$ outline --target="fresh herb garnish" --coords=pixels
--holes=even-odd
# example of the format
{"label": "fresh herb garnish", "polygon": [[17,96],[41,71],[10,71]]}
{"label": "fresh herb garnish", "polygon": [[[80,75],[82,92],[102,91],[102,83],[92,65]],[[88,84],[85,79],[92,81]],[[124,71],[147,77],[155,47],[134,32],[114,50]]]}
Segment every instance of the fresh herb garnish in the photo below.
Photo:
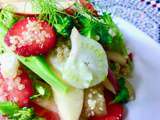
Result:
{"label": "fresh herb garnish", "polygon": [[23,107],[25,108],[19,108],[17,104],[12,102],[0,102],[0,114],[5,115],[7,116],[9,120],[43,120],[45,119],[36,116],[34,111],[33,108],[29,108]]}
{"label": "fresh herb garnish", "polygon": [[52,90],[49,85],[39,80],[34,80],[33,82],[33,86],[35,90],[35,95],[31,96],[30,99],[35,99],[39,97],[41,97],[45,99],[49,99],[52,98]]}
{"label": "fresh herb garnish", "polygon": [[0,114],[4,115],[8,115],[11,116],[16,112],[20,109],[19,108],[17,104],[10,102],[0,102]]}
{"label": "fresh herb garnish", "polygon": [[88,16],[81,14],[83,15],[79,15],[78,19],[80,24],[84,27],[81,28],[81,34],[82,34],[88,37],[99,41],[103,46],[108,48],[109,50],[118,52],[122,54],[122,55],[126,55],[127,51],[125,45],[123,37],[118,28],[114,23],[111,18],[110,14],[106,13],[103,13],[101,16],[97,17],[93,16],[89,14],[86,15]]}
{"label": "fresh herb garnish", "polygon": [[128,101],[129,99],[129,92],[127,88],[125,82],[126,84],[125,78],[123,78],[121,77],[118,81],[120,86],[120,90],[113,101],[113,103],[123,103]]}
{"label": "fresh herb garnish", "polygon": [[41,0],[37,1],[33,0],[34,4],[35,2],[37,6],[34,7],[40,6],[39,7],[40,11],[39,19],[44,20],[48,22],[50,24],[56,29],[57,33],[63,36],[64,37],[69,37],[69,36],[71,32],[72,26],[73,28],[72,21],[72,17],[64,12],[57,9],[55,0]]}

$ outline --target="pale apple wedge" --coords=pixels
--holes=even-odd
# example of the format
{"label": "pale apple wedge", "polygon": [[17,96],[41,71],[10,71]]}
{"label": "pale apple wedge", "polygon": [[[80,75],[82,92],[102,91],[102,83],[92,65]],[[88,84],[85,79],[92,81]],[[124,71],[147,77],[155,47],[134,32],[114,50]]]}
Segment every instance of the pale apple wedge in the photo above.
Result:
{"label": "pale apple wedge", "polygon": [[7,6],[10,6],[14,8],[15,13],[22,15],[32,15],[39,14],[39,11],[35,11],[33,8],[33,6],[30,0],[0,0],[0,7],[1,9]]}
{"label": "pale apple wedge", "polygon": [[[32,1],[31,3],[31,0],[0,0],[0,9],[4,8],[4,7],[9,5],[9,6],[13,7],[16,14],[21,15],[26,15],[24,16],[29,15],[29,16],[32,15],[36,15],[40,13],[40,10],[36,9],[34,9],[35,7]],[[56,4],[57,8],[62,10],[67,8],[73,5],[75,1],[76,0],[73,0],[66,2],[63,0],[56,0]]]}
{"label": "pale apple wedge", "polygon": [[52,90],[54,91],[54,99],[57,106],[59,115],[61,119],[62,120],[79,120],[80,115],[82,110],[83,104],[84,95],[83,90],[77,89],[73,89],[67,93],[62,93],[56,90]]}

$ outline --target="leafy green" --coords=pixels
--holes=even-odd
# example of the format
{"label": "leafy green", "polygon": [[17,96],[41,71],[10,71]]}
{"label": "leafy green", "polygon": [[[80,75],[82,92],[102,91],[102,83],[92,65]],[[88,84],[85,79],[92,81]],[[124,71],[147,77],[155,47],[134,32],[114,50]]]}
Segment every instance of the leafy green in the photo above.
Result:
{"label": "leafy green", "polygon": [[[71,30],[72,26],[73,28],[72,24],[72,20],[70,16],[61,11],[57,9],[55,2],[55,0],[40,0],[38,1],[34,0],[34,4],[35,3],[39,6],[40,10],[40,12],[39,19],[44,20],[48,22],[50,24],[56,29],[57,33],[58,33],[64,37],[69,37]],[[37,7],[36,5],[35,7]]]}
{"label": "leafy green", "polygon": [[124,78],[121,77],[118,81],[120,86],[120,90],[117,95],[113,101],[113,103],[123,103],[128,101],[129,99],[129,92],[126,86],[125,82],[126,82]]}
{"label": "leafy green", "polygon": [[72,27],[73,22],[72,24],[72,18],[68,16],[63,16],[59,14],[58,16],[57,14],[57,20],[53,25],[55,28],[57,32],[58,33],[63,36],[65,37],[69,37],[69,36],[71,32],[71,30],[73,26]]}
{"label": "leafy green", "polygon": [[98,26],[98,23],[89,19],[86,17],[82,15],[80,15],[76,18],[78,19],[80,23],[83,27],[80,32],[81,32],[81,34],[85,35],[87,37],[97,40],[99,40],[99,37],[97,33],[97,30],[96,30]]}
{"label": "leafy green", "polygon": [[[126,48],[124,42],[123,37],[119,30],[112,20],[111,16],[107,13],[103,13],[100,17],[97,18],[88,14],[87,15],[87,16],[82,14],[77,17],[79,18],[77,18],[79,22],[83,27],[81,29],[81,34],[82,34],[90,38],[97,40],[104,46],[113,51],[119,52],[120,53],[124,55],[127,53],[126,50]],[[111,31],[112,33],[112,34],[110,33]]]}
{"label": "leafy green", "polygon": [[5,115],[10,119],[8,120],[45,120],[41,118],[36,116],[33,109],[32,108],[28,108],[24,107],[25,108],[19,108],[17,104],[12,102],[0,102],[0,114]]}
{"label": "leafy green", "polygon": [[123,36],[118,28],[113,21],[110,15],[106,12],[101,16],[101,18],[104,22],[107,27],[109,27],[109,30],[113,31],[115,34],[115,36],[113,36],[112,42],[113,43],[108,46],[112,49],[111,50],[118,52],[122,54],[126,54],[127,53],[126,46],[125,45]]}
{"label": "leafy green", "polygon": [[9,116],[9,120],[43,120],[45,119],[36,116],[33,109],[31,108],[27,108],[25,107],[20,109],[11,116]]}
{"label": "leafy green", "polygon": [[19,108],[17,104],[10,102],[0,102],[0,114],[4,115],[8,115],[11,116],[16,112],[20,109]]}
{"label": "leafy green", "polygon": [[33,86],[36,91],[35,90],[35,95],[32,96],[31,99],[35,99],[36,98],[41,97],[45,99],[49,99],[52,98],[52,88],[51,90],[50,86],[43,82],[39,80],[34,80],[33,82]]}

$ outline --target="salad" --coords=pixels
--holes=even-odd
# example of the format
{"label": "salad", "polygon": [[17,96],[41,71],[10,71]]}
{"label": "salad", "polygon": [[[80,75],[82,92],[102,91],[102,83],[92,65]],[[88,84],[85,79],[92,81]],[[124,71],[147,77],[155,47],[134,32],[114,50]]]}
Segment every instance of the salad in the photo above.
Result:
{"label": "salad", "polygon": [[133,55],[128,50],[125,45],[123,36],[116,25],[112,20],[111,16],[107,11],[101,14],[99,14],[91,3],[85,0],[73,1],[63,2],[65,1],[45,0],[31,0],[32,7],[36,14],[18,14],[12,5],[8,5],[2,8],[0,12],[0,120],[123,120],[126,114],[126,110],[124,104],[134,99],[134,91],[132,86],[128,80],[132,75],[133,63]]}

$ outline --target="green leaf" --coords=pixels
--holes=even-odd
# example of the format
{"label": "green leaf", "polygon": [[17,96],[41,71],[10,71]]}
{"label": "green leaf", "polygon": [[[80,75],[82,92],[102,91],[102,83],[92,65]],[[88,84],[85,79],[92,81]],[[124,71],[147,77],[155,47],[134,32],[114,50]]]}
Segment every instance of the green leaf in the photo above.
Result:
{"label": "green leaf", "polygon": [[[108,29],[106,29],[109,34],[109,30],[113,31],[115,34],[116,35],[112,37],[112,42],[111,44],[107,44],[108,47],[113,51],[115,51],[122,54],[122,55],[126,55],[127,54],[127,50],[125,45],[123,36],[122,34],[116,25],[113,21],[110,15],[111,14],[109,14],[106,12],[104,12],[101,17],[101,21],[102,19],[105,24],[107,28]],[[104,42],[108,41],[107,37],[106,39],[102,39],[102,42]],[[111,39],[110,37],[109,39]]]}
{"label": "green leaf", "polygon": [[71,32],[71,30],[73,26],[72,23],[73,25],[71,17],[67,16],[63,16],[60,14],[57,15],[57,19],[56,23],[53,23],[53,25],[55,28],[57,32],[58,33],[63,36],[65,37],[69,37]]}
{"label": "green leaf", "polygon": [[36,91],[35,90],[35,95],[32,96],[31,99],[35,99],[36,98],[41,97],[45,99],[49,99],[53,97],[52,94],[53,96],[52,91],[52,90],[49,85],[39,80],[34,80],[33,83],[33,87],[34,87]]}
{"label": "green leaf", "polygon": [[12,116],[15,112],[19,110],[19,108],[17,104],[10,102],[0,102],[0,114],[5,115],[7,115]]}
{"label": "green leaf", "polygon": [[113,103],[123,103],[128,101],[129,97],[129,93],[127,88],[125,87],[123,88],[119,91],[117,95],[113,101]]}
{"label": "green leaf", "polygon": [[81,30],[81,34],[82,34],[90,38],[97,40],[99,40],[100,43],[108,49],[112,51],[118,52],[119,53],[123,55],[126,55],[127,52],[123,37],[118,28],[114,23],[111,17],[108,13],[104,13],[99,17],[97,18],[91,15],[87,14],[88,15],[82,14],[80,14],[77,18],[79,22],[82,26]]}
{"label": "green leaf", "polygon": [[129,92],[127,88],[125,83],[126,83],[125,79],[121,77],[118,81],[120,86],[120,90],[113,101],[111,102],[116,103],[123,103],[128,101],[129,99]]}
{"label": "green leaf", "polygon": [[44,20],[48,22],[50,24],[56,29],[57,33],[63,36],[64,37],[69,37],[71,30],[73,26],[71,17],[64,12],[57,9],[55,0],[38,0],[40,1],[33,0],[33,3],[35,8],[39,7],[40,11],[39,19]]}

